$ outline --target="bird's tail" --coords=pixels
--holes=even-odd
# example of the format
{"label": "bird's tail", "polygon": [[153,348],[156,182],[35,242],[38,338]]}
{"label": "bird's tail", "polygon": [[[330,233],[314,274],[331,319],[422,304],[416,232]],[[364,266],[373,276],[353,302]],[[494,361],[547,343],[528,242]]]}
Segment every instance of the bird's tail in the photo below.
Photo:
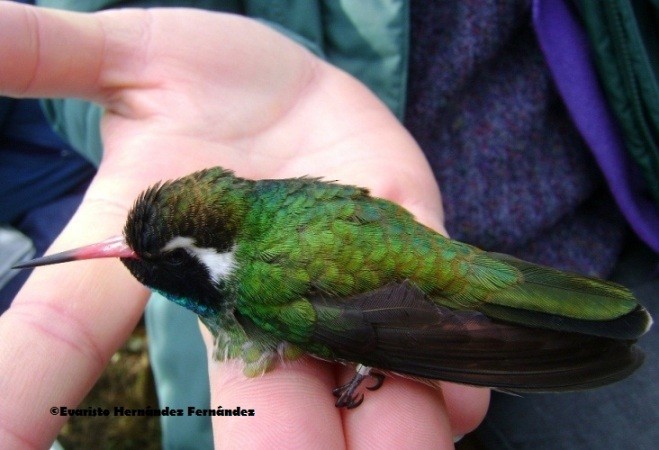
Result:
{"label": "bird's tail", "polygon": [[521,281],[507,288],[495,290],[480,303],[477,309],[490,317],[527,326],[585,334],[616,339],[636,339],[646,332],[652,324],[651,317],[644,307],[638,304],[632,293],[626,288],[618,284],[595,278],[587,277],[529,263],[504,254],[484,253],[489,257],[514,267],[521,275]]}

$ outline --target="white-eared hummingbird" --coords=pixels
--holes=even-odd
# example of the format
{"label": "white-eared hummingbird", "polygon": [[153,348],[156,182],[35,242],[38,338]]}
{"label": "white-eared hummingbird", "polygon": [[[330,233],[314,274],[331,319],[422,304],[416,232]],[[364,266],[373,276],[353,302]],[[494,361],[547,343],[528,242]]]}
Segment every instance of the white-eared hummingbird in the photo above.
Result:
{"label": "white-eared hummingbird", "polygon": [[91,258],[118,257],[139,281],[174,302],[194,311],[214,335],[216,359],[242,358],[248,377],[268,372],[279,359],[291,359],[305,353],[327,360],[359,364],[353,380],[335,390],[338,406],[356,407],[364,398],[356,390],[367,374],[377,379],[373,389],[380,386],[386,372],[419,379],[449,381],[513,391],[563,391],[597,387],[625,378],[643,363],[643,355],[633,342],[648,330],[653,320],[628,289],[617,284],[532,264],[507,255],[488,252],[447,238],[419,223],[406,210],[387,200],[371,197],[366,189],[308,178],[252,181],[234,176],[233,172],[217,167],[153,186],[140,195],[128,216],[123,236],[16,266],[20,268]]}

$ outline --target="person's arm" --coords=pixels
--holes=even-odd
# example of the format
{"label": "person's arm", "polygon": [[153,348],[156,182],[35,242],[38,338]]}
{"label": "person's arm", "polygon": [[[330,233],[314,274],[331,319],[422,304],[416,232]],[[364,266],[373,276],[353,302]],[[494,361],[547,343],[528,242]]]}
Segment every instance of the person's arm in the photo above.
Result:
{"label": "person's arm", "polygon": [[[369,187],[374,194],[402,204],[428,225],[443,231],[439,191],[419,147],[386,108],[361,84],[265,26],[245,18],[194,10],[120,10],[87,15],[35,9],[9,3],[0,3],[0,95],[44,97],[74,96],[100,103],[106,110],[101,126],[105,149],[99,170],[78,212],[52,247],[54,252],[120,234],[127,212],[139,192],[156,181],[177,177],[204,167],[219,165],[235,170],[238,175],[253,178],[311,175]],[[9,447],[45,447],[55,436],[65,417],[50,415],[51,407],[77,405],[96,380],[111,355],[127,337],[142,313],[148,292],[116,261],[105,260],[37,269],[0,321],[0,404],[0,441]],[[442,395],[425,385],[394,378],[356,410],[344,412],[334,407],[330,390],[348,377],[349,370],[306,358],[256,379],[245,379],[237,363],[209,363],[213,402],[225,404],[248,404],[259,412],[250,420],[219,418],[213,422],[216,444],[251,445],[262,443],[308,446],[322,442],[329,447],[370,447],[381,440],[392,446],[412,440],[421,447],[452,446],[452,436],[471,430],[481,420],[487,405],[488,391],[447,384]]]}

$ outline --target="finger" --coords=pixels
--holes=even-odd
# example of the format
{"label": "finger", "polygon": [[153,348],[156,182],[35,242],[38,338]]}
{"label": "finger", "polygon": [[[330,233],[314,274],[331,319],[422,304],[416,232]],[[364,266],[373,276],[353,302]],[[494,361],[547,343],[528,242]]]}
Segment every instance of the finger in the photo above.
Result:
{"label": "finger", "polygon": [[[224,105],[237,105],[228,107],[230,114],[223,116],[221,108],[212,115],[215,123],[232,122],[235,111],[250,110],[233,123],[234,132],[240,134],[245,118],[265,122],[259,125],[265,128],[271,115],[260,116],[266,104],[276,117],[287,110],[300,88],[311,75],[310,54],[296,44],[258,22],[235,16],[191,9],[117,10],[88,14],[38,8],[4,2],[0,6],[0,61],[4,62],[0,75],[0,94],[18,97],[78,97],[104,104],[115,113],[130,116],[140,113],[165,114],[182,106],[194,109],[197,105],[190,105],[191,98],[221,98]],[[149,93],[134,88],[158,89],[168,95],[154,103]],[[190,45],[195,45],[195,52],[190,52]],[[197,119],[208,119],[201,114]],[[171,35],[180,37],[172,41]]]}
{"label": "finger", "polygon": [[0,73],[0,93],[11,96],[61,96],[72,95],[84,97],[94,96],[98,88],[97,83],[105,54],[104,49],[103,30],[94,15],[79,14],[54,10],[41,9],[10,2],[1,2],[0,10],[0,59],[2,66]]}
{"label": "finger", "polygon": [[[212,422],[216,448],[316,448],[320,443],[327,448],[342,448],[344,444],[340,412],[334,405],[334,399],[331,393],[334,383],[331,365],[307,357],[297,361],[283,363],[278,367],[260,377],[248,378],[242,373],[242,363],[236,360],[220,363],[209,357],[209,374],[211,389],[211,408],[235,409],[239,406],[253,411],[255,416],[225,417],[215,417]],[[204,329],[202,333],[208,346],[212,346],[208,332]]]}
{"label": "finger", "polygon": [[148,50],[149,28],[148,14],[143,10],[110,11],[93,14],[41,8],[9,2],[1,2],[0,7],[0,60],[4,63],[0,72],[0,94],[16,97],[76,97],[103,103],[116,96],[114,90],[139,85],[144,86],[154,81],[139,75],[149,62],[145,54]]}
{"label": "finger", "polygon": [[[132,278],[119,261],[111,260],[78,262],[36,269],[9,309],[0,318],[0,372],[2,376],[0,389],[0,440],[6,448],[44,448],[51,444],[66,416],[51,415],[50,408],[64,406],[72,408],[78,404],[96,380],[110,357],[134,327],[142,312],[146,299],[146,291]],[[53,246],[53,250],[61,250],[78,245],[82,242],[94,242],[120,232],[126,212],[110,204],[86,201]]]}
{"label": "finger", "polygon": [[481,423],[484,418],[488,408],[490,397],[490,389],[442,382],[441,387],[442,394],[445,402],[454,437],[462,436],[472,431]]}
{"label": "finger", "polygon": [[[376,391],[366,391],[363,403],[357,408],[343,412],[347,448],[355,449],[370,449],[377,443],[385,444],[389,448],[420,448],[453,449],[453,436],[447,412],[440,392],[433,388],[417,382],[399,377],[390,376],[386,378],[381,388]],[[345,370],[343,376],[346,381],[353,375],[354,371]]]}

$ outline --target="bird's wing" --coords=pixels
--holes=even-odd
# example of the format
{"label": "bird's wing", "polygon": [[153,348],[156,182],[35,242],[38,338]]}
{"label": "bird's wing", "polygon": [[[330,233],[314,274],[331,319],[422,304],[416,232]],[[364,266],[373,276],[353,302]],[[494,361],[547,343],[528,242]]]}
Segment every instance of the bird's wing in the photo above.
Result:
{"label": "bird's wing", "polygon": [[517,391],[552,391],[584,389],[604,385],[627,377],[643,362],[643,355],[630,340],[618,340],[582,334],[522,327],[494,320],[479,312],[447,309],[428,300],[424,293],[409,282],[389,284],[379,289],[347,298],[317,295],[309,299],[317,317],[310,340],[328,347],[337,358],[407,375]]}

